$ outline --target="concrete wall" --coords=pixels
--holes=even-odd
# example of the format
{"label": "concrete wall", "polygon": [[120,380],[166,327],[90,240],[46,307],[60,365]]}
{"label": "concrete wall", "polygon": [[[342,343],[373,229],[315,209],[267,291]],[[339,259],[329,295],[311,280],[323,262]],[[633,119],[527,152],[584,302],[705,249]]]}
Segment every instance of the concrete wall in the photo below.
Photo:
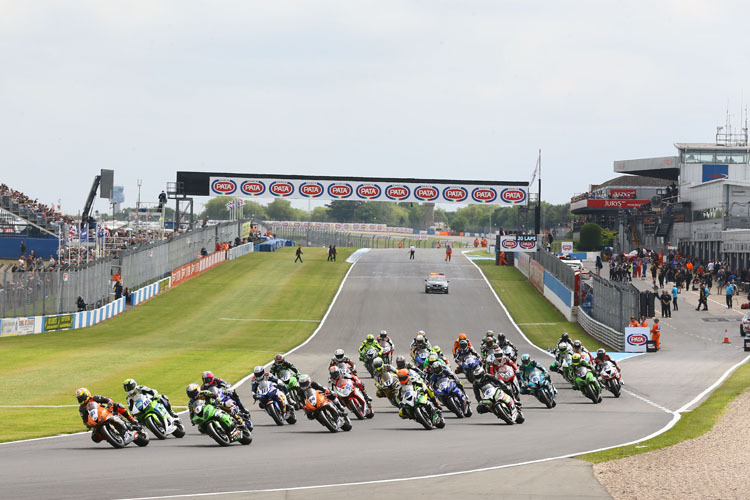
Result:
{"label": "concrete wall", "polygon": [[544,273],[544,289],[543,294],[565,317],[569,321],[574,321],[573,304],[573,292],[567,288],[552,274],[545,270]]}

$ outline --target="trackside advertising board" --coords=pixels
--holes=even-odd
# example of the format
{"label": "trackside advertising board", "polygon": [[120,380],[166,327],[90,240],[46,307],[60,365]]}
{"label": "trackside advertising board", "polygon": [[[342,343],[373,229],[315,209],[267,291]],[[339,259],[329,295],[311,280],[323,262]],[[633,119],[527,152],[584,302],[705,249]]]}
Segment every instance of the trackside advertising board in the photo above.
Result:
{"label": "trackside advertising board", "polygon": [[561,245],[561,252],[566,255],[572,253],[573,251],[573,242],[562,242]]}
{"label": "trackside advertising board", "polygon": [[536,252],[538,248],[537,245],[537,235],[500,235],[500,245],[499,247],[500,251],[513,252]]}
{"label": "trackside advertising board", "polygon": [[625,327],[625,352],[646,352],[646,341],[649,340],[649,329],[646,327]]}
{"label": "trackside advertising board", "polygon": [[277,198],[300,199],[415,202],[457,203],[470,204],[489,204],[505,206],[521,205],[527,202],[527,187],[523,185],[508,185],[501,183],[476,184],[433,181],[400,182],[396,179],[390,180],[373,178],[369,180],[358,178],[335,180],[285,177],[273,178],[261,177],[255,178],[224,176],[209,176],[209,195],[272,199]]}

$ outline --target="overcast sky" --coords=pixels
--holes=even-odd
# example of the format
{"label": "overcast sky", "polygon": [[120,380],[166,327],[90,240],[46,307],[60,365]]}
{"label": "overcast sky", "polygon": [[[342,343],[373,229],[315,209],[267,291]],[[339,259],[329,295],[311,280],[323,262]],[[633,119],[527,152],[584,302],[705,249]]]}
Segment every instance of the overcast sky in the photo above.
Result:
{"label": "overcast sky", "polygon": [[[543,156],[543,199],[553,203],[567,202],[571,195],[614,176],[613,160],[674,155],[673,142],[711,142],[729,107],[737,126],[749,70],[748,2],[649,1],[359,1],[80,1],[0,0],[0,181],[48,203],[61,199],[65,213],[81,210],[94,176],[102,168],[115,169],[115,184],[125,185],[127,205],[135,202],[137,179],[143,179],[143,198],[153,200],[179,169],[261,173],[529,180],[540,148]],[[101,199],[95,207],[107,210]]]}

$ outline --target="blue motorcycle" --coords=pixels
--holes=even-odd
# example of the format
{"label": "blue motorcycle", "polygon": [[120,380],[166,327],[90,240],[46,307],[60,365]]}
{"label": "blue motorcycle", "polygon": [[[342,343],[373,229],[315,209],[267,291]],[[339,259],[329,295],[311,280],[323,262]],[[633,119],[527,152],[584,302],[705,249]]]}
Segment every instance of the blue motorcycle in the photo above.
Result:
{"label": "blue motorcycle", "polygon": [[421,369],[424,367],[425,362],[428,358],[431,351],[427,348],[422,348],[415,352],[414,361],[417,367]]}
{"label": "blue motorcycle", "polygon": [[469,405],[469,401],[463,390],[459,386],[452,378],[447,376],[439,379],[435,384],[434,391],[436,396],[439,400],[444,405],[459,418],[471,417],[471,410]]}
{"label": "blue motorcycle", "polygon": [[213,387],[208,390],[217,396],[217,400],[224,406],[228,408],[230,415],[234,418],[242,421],[247,426],[248,430],[252,431],[253,427],[249,412],[242,412],[233,398],[225,391],[214,387]]}
{"label": "blue motorcycle", "polygon": [[293,408],[288,402],[284,393],[274,384],[267,380],[262,380],[256,389],[255,396],[261,409],[265,409],[277,425],[282,426],[285,421],[290,424],[296,423],[296,416]]}
{"label": "blue motorcycle", "polygon": [[466,377],[467,381],[473,384],[474,380],[474,376],[473,374],[475,369],[481,366],[481,362],[475,355],[469,355],[460,361],[460,372],[464,373]]}
{"label": "blue motorcycle", "polygon": [[538,400],[544,404],[550,409],[556,406],[555,395],[557,391],[548,374],[537,368],[533,368],[527,378],[527,383],[525,387],[521,389],[521,393],[526,394],[532,393]]}

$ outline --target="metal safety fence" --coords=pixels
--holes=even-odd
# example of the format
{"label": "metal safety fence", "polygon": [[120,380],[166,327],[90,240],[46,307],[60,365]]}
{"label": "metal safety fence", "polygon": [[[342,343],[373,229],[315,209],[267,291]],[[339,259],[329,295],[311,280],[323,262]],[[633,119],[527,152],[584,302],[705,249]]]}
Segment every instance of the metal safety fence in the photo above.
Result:
{"label": "metal safety fence", "polygon": [[131,290],[169,275],[172,270],[199,258],[204,250],[209,254],[214,252],[216,243],[231,242],[242,235],[242,221],[208,226],[175,236],[170,239],[151,242],[126,250],[120,257],[104,259],[65,270],[21,272],[12,272],[8,269],[0,275],[0,317],[19,317],[66,313],[78,311],[77,298],[81,297],[89,309],[102,306],[114,298],[112,278],[119,271],[123,287]]}
{"label": "metal safety fence", "polygon": [[592,275],[590,283],[592,287],[593,301],[592,315],[595,320],[621,333],[627,325],[631,316],[639,317],[639,292],[637,288],[629,283],[609,281],[597,275]]}
{"label": "metal safety fence", "polygon": [[[454,242],[450,237],[444,236],[411,235],[407,234],[402,235],[372,234],[346,232],[327,229],[311,228],[274,227],[270,230],[279,238],[294,240],[308,246],[326,246],[365,248],[408,248],[413,245],[417,248],[437,248],[439,244],[444,247],[445,242]],[[455,241],[455,247],[461,247],[466,246],[464,242]]]}
{"label": "metal safety fence", "polygon": [[540,250],[530,254],[531,258],[537,260],[545,269],[556,277],[564,286],[570,290],[575,290],[575,271],[553,254],[544,250]]}

